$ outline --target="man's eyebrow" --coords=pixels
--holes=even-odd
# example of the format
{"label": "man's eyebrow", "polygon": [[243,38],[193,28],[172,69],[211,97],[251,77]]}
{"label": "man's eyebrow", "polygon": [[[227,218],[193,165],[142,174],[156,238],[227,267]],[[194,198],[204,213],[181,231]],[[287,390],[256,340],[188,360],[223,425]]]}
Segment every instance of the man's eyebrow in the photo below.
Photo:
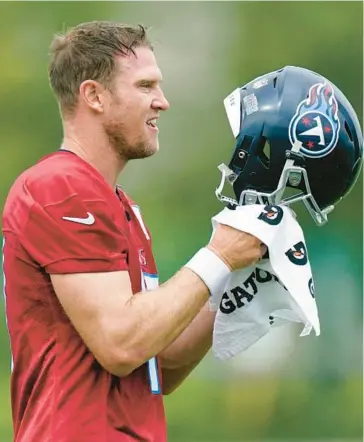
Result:
{"label": "man's eyebrow", "polygon": [[136,84],[139,85],[143,84],[154,85],[152,86],[162,83],[163,80],[160,78],[144,78],[136,81]]}

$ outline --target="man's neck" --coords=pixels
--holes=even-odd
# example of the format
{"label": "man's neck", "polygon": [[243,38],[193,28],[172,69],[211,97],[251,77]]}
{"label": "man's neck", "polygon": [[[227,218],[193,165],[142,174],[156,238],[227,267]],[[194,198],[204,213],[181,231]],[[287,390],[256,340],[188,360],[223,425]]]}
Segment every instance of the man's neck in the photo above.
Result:
{"label": "man's neck", "polygon": [[98,171],[104,178],[107,183],[115,190],[118,177],[125,166],[125,162],[120,159],[114,149],[107,143],[103,142],[103,140],[98,141],[96,137],[95,138],[83,137],[79,135],[75,136],[75,134],[66,132],[64,138],[62,148],[71,151],[87,162]]}

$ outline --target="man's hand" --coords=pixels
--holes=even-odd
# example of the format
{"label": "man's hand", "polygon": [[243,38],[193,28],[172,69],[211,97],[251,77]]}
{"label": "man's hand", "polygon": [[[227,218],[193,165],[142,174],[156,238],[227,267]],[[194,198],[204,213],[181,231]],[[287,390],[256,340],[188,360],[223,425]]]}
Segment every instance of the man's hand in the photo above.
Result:
{"label": "man's hand", "polygon": [[249,266],[260,260],[267,250],[266,246],[258,239],[249,233],[243,232],[227,225],[218,224],[214,234],[207,247],[217,255],[232,271]]}

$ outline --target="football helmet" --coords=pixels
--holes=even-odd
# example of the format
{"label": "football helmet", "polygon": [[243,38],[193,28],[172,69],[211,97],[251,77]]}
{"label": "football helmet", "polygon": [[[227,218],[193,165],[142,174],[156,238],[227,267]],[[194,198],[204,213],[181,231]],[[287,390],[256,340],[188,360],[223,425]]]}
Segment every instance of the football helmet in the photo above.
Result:
{"label": "football helmet", "polygon": [[[356,113],[344,94],[332,83],[321,75],[300,67],[287,66],[281,69],[256,78],[245,85],[234,90],[224,101],[225,110],[236,142],[235,149],[228,165],[222,164],[218,167],[222,174],[221,182],[215,193],[221,201],[232,204],[278,204],[289,205],[298,201],[302,201],[317,224],[322,225],[327,222],[327,215],[342,198],[347,195],[355,183],[361,170],[363,155],[363,137]],[[221,194],[226,181],[232,185],[236,200]],[[287,188],[295,189],[289,197],[284,195]]]}

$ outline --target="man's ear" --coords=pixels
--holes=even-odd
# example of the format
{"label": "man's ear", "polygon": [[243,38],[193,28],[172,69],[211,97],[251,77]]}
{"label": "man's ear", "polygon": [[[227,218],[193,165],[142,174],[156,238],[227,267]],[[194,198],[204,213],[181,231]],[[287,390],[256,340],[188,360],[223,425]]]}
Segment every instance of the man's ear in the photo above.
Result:
{"label": "man's ear", "polygon": [[86,80],[81,83],[79,90],[79,99],[91,109],[99,113],[102,113],[104,109],[106,95],[106,91],[105,87],[98,82],[93,80]]}

